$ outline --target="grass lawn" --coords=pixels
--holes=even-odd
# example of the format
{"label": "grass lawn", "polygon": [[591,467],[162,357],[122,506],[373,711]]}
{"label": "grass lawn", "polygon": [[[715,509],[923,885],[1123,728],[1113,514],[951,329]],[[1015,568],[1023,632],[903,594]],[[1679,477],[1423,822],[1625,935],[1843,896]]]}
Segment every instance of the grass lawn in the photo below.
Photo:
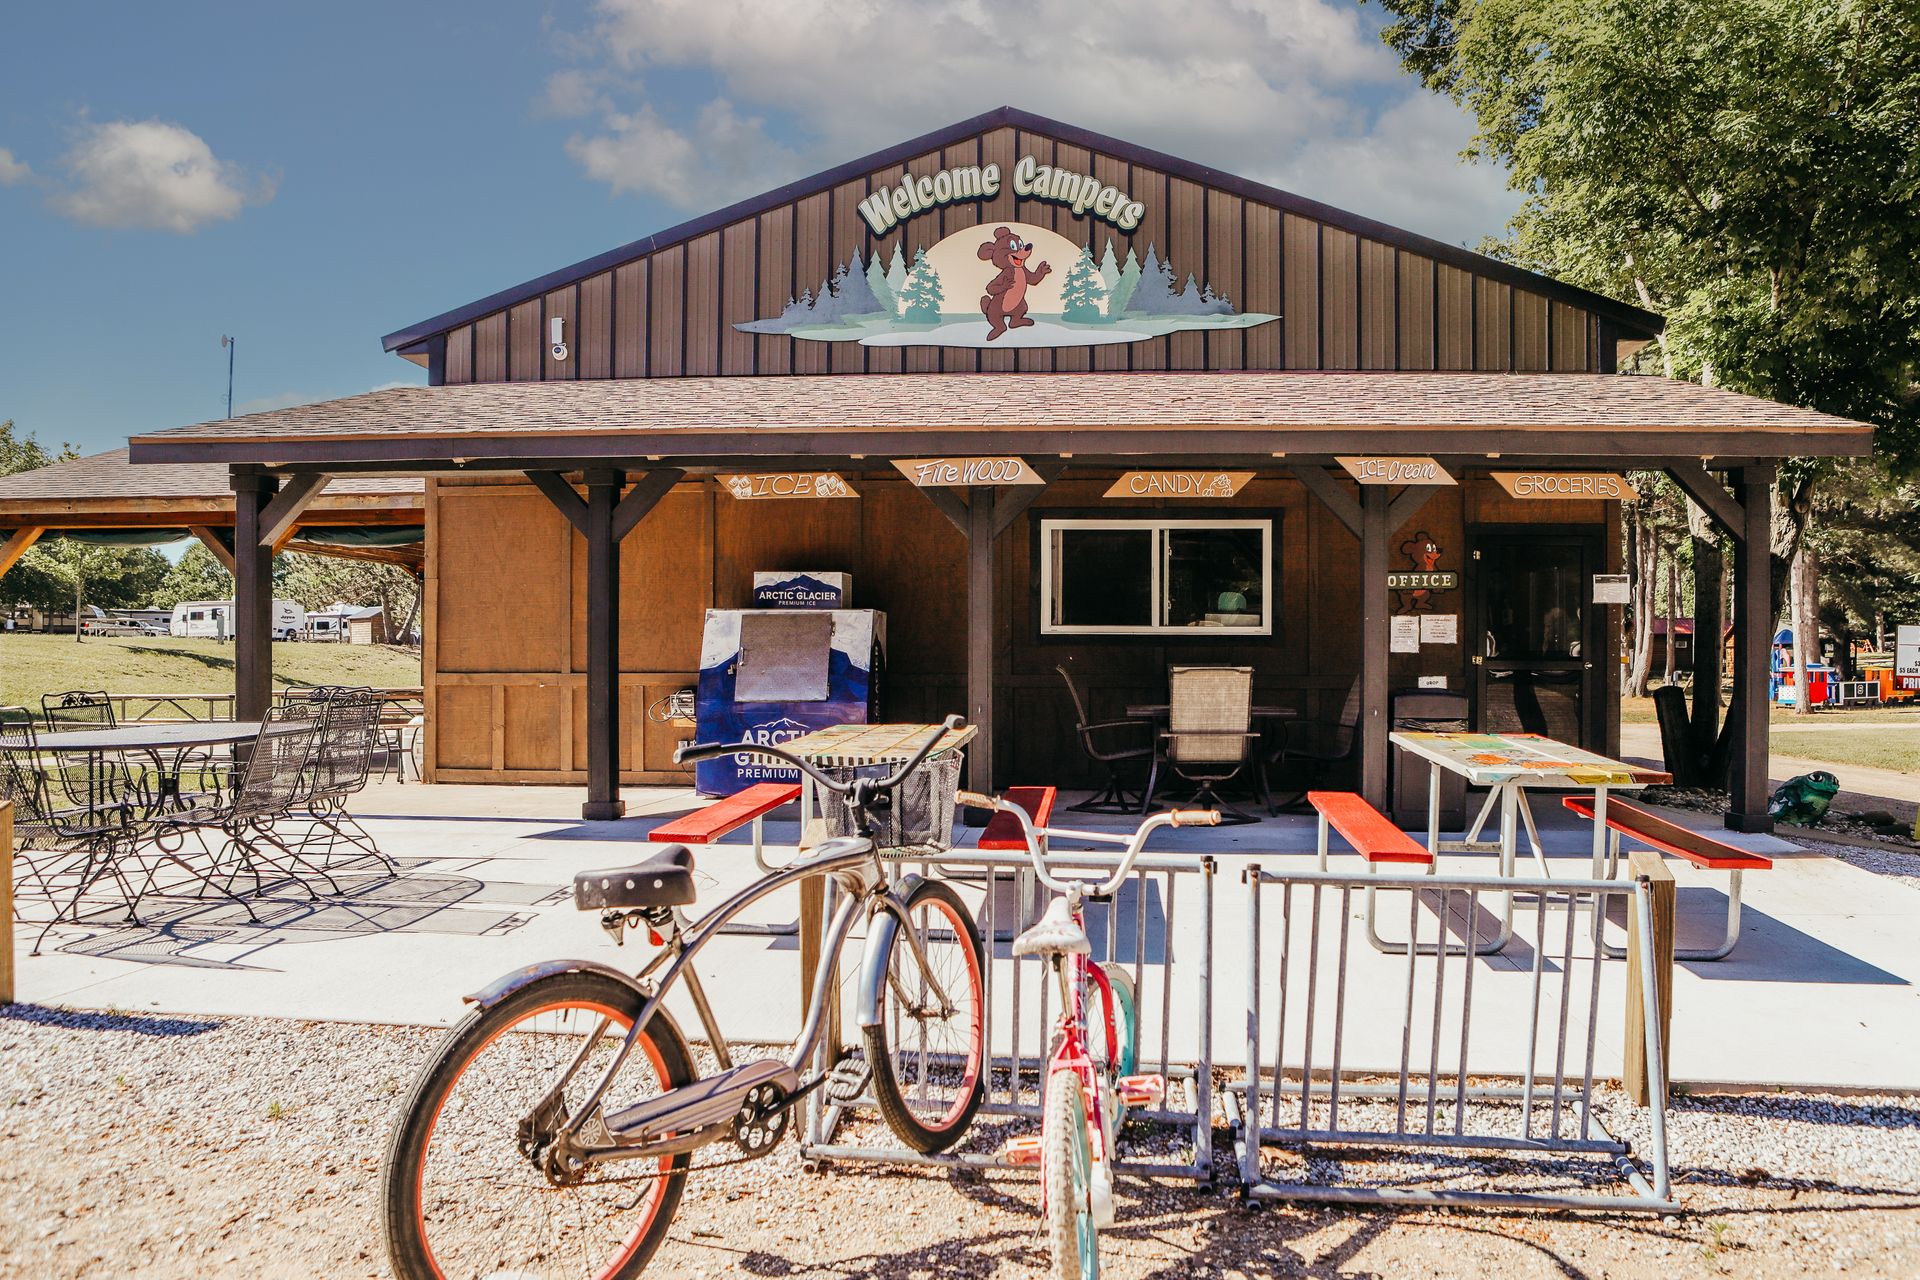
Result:
{"label": "grass lawn", "polygon": [[1807,758],[1840,766],[1855,765],[1920,774],[1920,732],[1877,732],[1869,726],[1854,730],[1799,732],[1780,727],[1777,717],[1770,737],[1771,749],[1777,755]]}
{"label": "grass lawn", "polygon": [[[0,634],[0,705],[21,705],[37,710],[44,693],[73,689],[142,694],[227,693],[233,688],[233,644],[210,639],[101,637],[76,642],[71,635]],[[421,683],[418,651],[394,646],[365,646],[336,643],[284,642],[272,645],[276,687],[329,684],[411,687]]]}
{"label": "grass lawn", "polygon": [[[1772,708],[1771,723],[1776,733],[1789,731],[1797,724],[1864,724],[1887,723],[1920,724],[1920,698],[1906,705],[1894,707],[1858,707],[1843,709],[1817,709],[1803,719],[1792,707],[1777,707]],[[1621,701],[1623,723],[1657,723],[1653,699],[1623,697]]]}

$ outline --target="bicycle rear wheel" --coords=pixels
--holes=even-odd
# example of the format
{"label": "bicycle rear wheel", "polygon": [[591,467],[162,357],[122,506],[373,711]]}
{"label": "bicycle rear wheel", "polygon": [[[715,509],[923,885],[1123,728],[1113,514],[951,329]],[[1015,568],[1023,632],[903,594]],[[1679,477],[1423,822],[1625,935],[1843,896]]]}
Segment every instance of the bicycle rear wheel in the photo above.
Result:
{"label": "bicycle rear wheel", "polygon": [[1045,1220],[1051,1264],[1049,1274],[1056,1280],[1096,1280],[1099,1272],[1098,1237],[1092,1206],[1092,1171],[1085,1100],[1080,1076],[1072,1070],[1056,1069],[1048,1077],[1043,1113],[1042,1176]]}
{"label": "bicycle rear wheel", "polygon": [[888,977],[879,1024],[865,1031],[875,1101],[889,1127],[910,1148],[926,1154],[946,1149],[962,1137],[982,1101],[985,1042],[985,1010],[981,945],[973,918],[956,892],[944,882],[927,880],[914,887],[904,903],[907,922],[893,932],[885,962]]}
{"label": "bicycle rear wheel", "polygon": [[[1087,1040],[1095,1060],[1115,1078],[1132,1075],[1137,1071],[1139,1026],[1136,995],[1131,976],[1121,965],[1102,962],[1099,967],[1106,978],[1112,1001],[1111,1013],[1118,1053],[1109,1062],[1106,1034],[1106,1020],[1096,1006],[1088,1009]],[[1089,983],[1089,994],[1094,1003],[1100,999],[1098,984]]]}
{"label": "bicycle rear wheel", "polygon": [[[553,1098],[571,1112],[598,1081],[644,1004],[632,986],[604,974],[575,972],[537,980],[490,1009],[474,1011],[452,1029],[414,1086],[393,1130],[383,1169],[383,1224],[391,1264],[399,1280],[450,1280],[472,1276],[628,1278],[638,1275],[664,1239],[680,1198],[689,1156],[590,1165],[578,1181],[556,1187],[536,1163],[539,1139],[528,1134],[554,1126]],[[657,1016],[638,1040],[602,1106],[609,1112],[689,1082],[692,1074],[687,1047],[670,1020]]]}

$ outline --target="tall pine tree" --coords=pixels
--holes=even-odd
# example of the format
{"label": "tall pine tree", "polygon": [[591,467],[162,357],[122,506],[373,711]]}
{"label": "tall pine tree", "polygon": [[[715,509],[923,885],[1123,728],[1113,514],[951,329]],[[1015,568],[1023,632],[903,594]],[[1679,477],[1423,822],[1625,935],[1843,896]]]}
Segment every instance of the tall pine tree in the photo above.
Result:
{"label": "tall pine tree", "polygon": [[904,309],[901,318],[906,324],[935,324],[939,322],[944,297],[942,285],[937,272],[927,260],[924,249],[918,249],[915,255],[913,267],[900,294]]}
{"label": "tall pine tree", "polygon": [[1107,291],[1089,247],[1084,245],[1079,256],[1067,274],[1062,288],[1063,318],[1068,322],[1084,324],[1100,323],[1105,317],[1103,306],[1107,297]]}

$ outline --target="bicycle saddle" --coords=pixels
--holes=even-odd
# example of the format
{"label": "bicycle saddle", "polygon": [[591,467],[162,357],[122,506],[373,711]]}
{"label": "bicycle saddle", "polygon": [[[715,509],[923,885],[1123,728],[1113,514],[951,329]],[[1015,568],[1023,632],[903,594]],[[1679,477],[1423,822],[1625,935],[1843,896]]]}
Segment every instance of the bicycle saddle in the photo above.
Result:
{"label": "bicycle saddle", "polygon": [[575,875],[573,884],[576,907],[582,911],[688,905],[695,901],[696,890],[693,878],[693,854],[685,845],[668,845],[651,858],[628,867],[582,871]]}
{"label": "bicycle saddle", "polygon": [[1084,930],[1071,914],[1065,898],[1057,897],[1052,900],[1041,918],[1016,937],[1012,952],[1016,956],[1052,954],[1090,954],[1090,942]]}

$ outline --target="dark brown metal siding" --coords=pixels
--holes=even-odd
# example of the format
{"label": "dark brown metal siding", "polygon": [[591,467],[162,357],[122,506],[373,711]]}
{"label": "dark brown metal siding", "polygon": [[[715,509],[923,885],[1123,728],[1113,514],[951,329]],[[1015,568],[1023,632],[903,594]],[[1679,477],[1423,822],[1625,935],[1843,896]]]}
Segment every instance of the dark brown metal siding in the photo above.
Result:
{"label": "dark brown metal siding", "polygon": [[[447,382],[758,374],[1197,369],[1449,369],[1582,371],[1598,367],[1598,322],[1585,310],[1347,230],[1133,162],[1024,130],[1002,127],[735,222],[448,332]],[[818,292],[848,262],[890,264],[897,248],[906,263],[951,232],[1018,221],[1050,228],[1101,260],[1110,241],[1117,263],[1152,252],[1171,265],[1177,287],[1213,288],[1238,310],[1279,316],[1254,328],[1176,333],[1135,343],[1059,349],[871,348],[740,332],[737,324],[778,315],[791,298]],[[994,200],[931,209],[876,237],[857,211],[865,195],[944,167],[991,163],[1001,166],[1002,186]],[[1132,234],[1049,201],[1015,199],[1013,165],[1027,153],[1043,164],[1091,173],[1146,205],[1146,215]],[[552,361],[545,326],[554,315],[566,319],[570,360]],[[964,314],[976,304],[949,285],[948,310]],[[1071,270],[1071,260],[1051,264],[1057,274]]]}

